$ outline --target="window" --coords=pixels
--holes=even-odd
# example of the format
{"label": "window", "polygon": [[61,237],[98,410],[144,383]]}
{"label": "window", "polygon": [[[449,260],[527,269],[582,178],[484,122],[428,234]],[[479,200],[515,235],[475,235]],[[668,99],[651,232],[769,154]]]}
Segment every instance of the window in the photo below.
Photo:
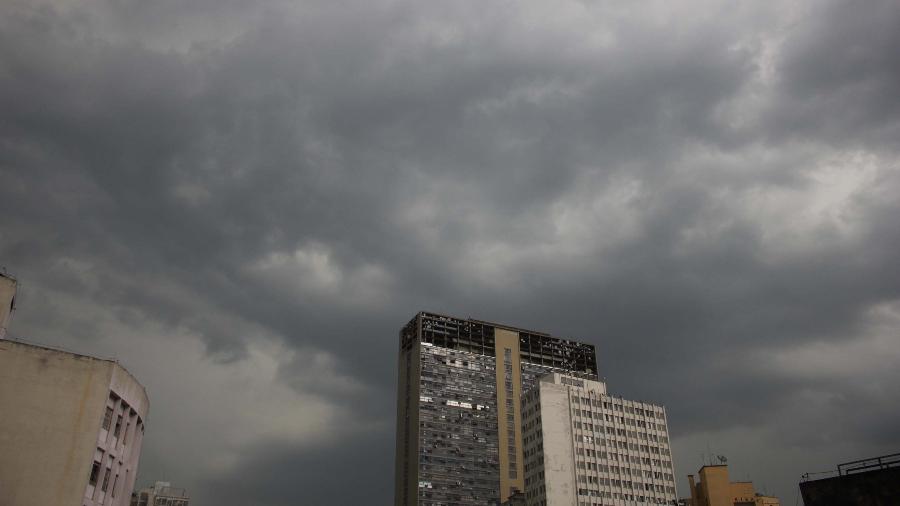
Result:
{"label": "window", "polygon": [[113,414],[113,409],[107,406],[103,421],[102,428],[108,431],[110,428],[111,423]]}
{"label": "window", "polygon": [[119,476],[117,473],[114,478],[112,491],[111,494],[114,499],[116,495],[116,490],[118,478]]}
{"label": "window", "polygon": [[102,485],[101,490],[105,492],[108,488],[109,481],[111,472],[111,468],[106,468]]}
{"label": "window", "polygon": [[95,461],[92,467],[89,479],[89,484],[96,486],[99,476],[100,469],[101,465],[100,462]]}
{"label": "window", "polygon": [[510,466],[508,472],[508,477],[512,479],[517,479],[517,471],[516,467],[517,463],[517,455],[515,441],[515,407],[513,404],[513,388],[512,384],[513,374],[512,359],[511,361],[512,350],[509,348],[504,348],[504,358],[503,362],[505,383],[504,381],[505,393],[506,421],[508,438],[507,445],[507,454]]}
{"label": "window", "polygon": [[116,425],[114,431],[114,437],[118,438],[120,434],[121,429],[123,420],[123,418],[120,414],[117,418],[117,420]]}

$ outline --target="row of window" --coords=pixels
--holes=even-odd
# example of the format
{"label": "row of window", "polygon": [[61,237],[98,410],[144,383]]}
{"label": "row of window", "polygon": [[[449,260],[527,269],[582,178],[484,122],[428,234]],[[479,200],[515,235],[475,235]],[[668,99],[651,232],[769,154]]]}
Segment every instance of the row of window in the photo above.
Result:
{"label": "row of window", "polygon": [[[636,451],[640,451],[645,453],[649,453],[659,455],[670,455],[670,451],[665,448],[661,448],[657,446],[650,445],[636,444]],[[588,435],[579,435],[574,436],[577,443],[590,444],[597,444],[605,447],[605,440],[600,437]]]}
{"label": "row of window", "polygon": [[[672,465],[669,460],[655,459],[633,455],[619,454],[609,453],[605,451],[580,447],[576,447],[576,455],[583,456],[605,459],[610,458],[615,461],[619,461],[648,466],[663,467],[671,469]],[[613,447],[615,447],[615,441],[611,441]]]}
{"label": "row of window", "polygon": [[583,470],[590,470],[602,473],[622,474],[628,476],[643,477],[649,479],[666,480],[674,483],[674,477],[671,473],[667,473],[659,471],[645,470],[635,469],[627,467],[612,466],[605,464],[600,464],[593,462],[577,461],[576,467]]}
{"label": "row of window", "polygon": [[[617,441],[609,438],[609,443],[611,447],[615,448],[618,443],[621,447],[636,451],[669,457],[671,456],[671,451],[667,448],[663,446],[648,445],[624,441],[626,446],[621,446],[622,441]],[[576,441],[591,444],[596,444],[602,446],[606,446],[607,439],[598,436],[584,435],[576,435]],[[620,433],[607,430],[607,434],[612,436],[627,437],[635,438],[635,435],[628,433]]]}
{"label": "row of window", "polygon": [[666,486],[659,484],[617,479],[590,476],[579,474],[576,480],[581,483],[587,483],[605,487],[635,490],[652,493],[655,492],[660,494],[670,492],[674,494],[675,490],[673,486]]}
{"label": "row of window", "polygon": [[[103,467],[101,463],[95,460],[93,463],[89,478],[89,485],[96,487]],[[110,484],[110,479],[112,470],[111,467],[106,467],[105,471],[103,474],[103,478],[100,490],[105,493],[107,491]],[[116,473],[112,483],[112,497],[116,497],[116,491],[119,475]]]}
{"label": "row of window", "polygon": [[[605,491],[601,491],[584,488],[578,488],[578,496],[599,497],[618,500],[645,502],[650,502],[658,504],[664,504],[668,501],[664,498],[650,497],[644,495]],[[581,504],[591,504],[589,503],[578,503]],[[674,490],[672,490],[672,494],[674,494]]]}
{"label": "row of window", "polygon": [[[658,435],[641,431],[629,431],[626,429],[615,429],[618,431],[625,431],[637,434],[635,437],[650,441],[668,443],[668,438],[664,435]],[[602,432],[604,431],[604,426],[598,422],[602,421],[598,418],[596,423],[578,421],[574,422],[574,428]],[[606,422],[614,423],[617,421],[612,419],[609,415],[604,415]],[[665,433],[665,426],[660,424],[660,428],[655,429],[651,428],[650,430],[658,430]],[[587,416],[575,410],[574,414],[584,416],[591,419],[596,418]],[[607,432],[610,427],[606,426]]]}
{"label": "row of window", "polygon": [[665,419],[664,411],[660,408],[647,408],[647,409],[626,405],[614,400],[612,401],[602,401],[598,399],[578,396],[573,396],[572,402],[578,404],[586,404],[597,407],[601,407],[605,409],[650,418],[655,418],[661,420]]}

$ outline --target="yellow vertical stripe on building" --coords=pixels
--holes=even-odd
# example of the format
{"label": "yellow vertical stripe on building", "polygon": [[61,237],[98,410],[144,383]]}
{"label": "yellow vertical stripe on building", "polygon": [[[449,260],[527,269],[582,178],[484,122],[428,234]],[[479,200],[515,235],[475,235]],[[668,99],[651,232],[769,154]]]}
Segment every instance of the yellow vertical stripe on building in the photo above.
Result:
{"label": "yellow vertical stripe on building", "polygon": [[[522,385],[519,343],[519,336],[517,332],[500,328],[495,328],[495,342],[498,436],[499,443],[498,447],[500,468],[500,501],[507,499],[512,493],[513,489],[524,491],[523,450],[521,428],[521,406],[520,402]],[[514,434],[516,462],[512,466],[508,456],[509,452],[508,443],[506,394],[504,370],[504,352],[507,348],[511,351],[512,373],[512,404],[514,408]],[[510,467],[515,469],[516,478],[510,478]]]}

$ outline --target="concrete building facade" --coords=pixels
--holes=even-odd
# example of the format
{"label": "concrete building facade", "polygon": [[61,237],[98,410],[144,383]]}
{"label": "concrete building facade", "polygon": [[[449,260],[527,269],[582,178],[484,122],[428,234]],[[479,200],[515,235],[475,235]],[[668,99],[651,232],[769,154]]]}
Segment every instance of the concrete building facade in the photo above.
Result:
{"label": "concrete building facade", "polygon": [[540,376],[555,371],[586,378],[597,379],[594,346],[554,337],[548,334],[482,321],[420,312],[400,331],[395,482],[395,504],[404,506],[497,505],[524,488],[524,458],[522,442],[521,395]]}
{"label": "concrete building facade", "polygon": [[695,483],[694,475],[688,475],[689,484],[691,491],[691,498],[690,505],[695,506],[781,506],[778,498],[757,493],[752,482],[730,482],[727,465],[706,465],[701,468],[698,473],[700,481]]}
{"label": "concrete building facade", "polygon": [[527,506],[591,506],[671,504],[677,496],[665,408],[658,405],[624,399],[609,395],[605,383],[556,373],[552,373],[542,377],[523,397],[525,465],[525,498]]}
{"label": "concrete building facade", "polygon": [[114,361],[59,350],[43,346],[8,339],[0,341],[0,456],[0,505],[31,506],[62,505],[103,506],[128,506],[138,465],[149,402],[143,386],[127,371]]}
{"label": "concrete building facade", "polygon": [[7,329],[12,313],[15,307],[15,298],[17,290],[17,283],[16,279],[3,272],[0,272],[0,339],[6,338]]}
{"label": "concrete building facade", "polygon": [[190,499],[185,488],[172,487],[169,482],[157,481],[152,487],[148,487],[132,494],[132,497],[130,506],[189,506]]}

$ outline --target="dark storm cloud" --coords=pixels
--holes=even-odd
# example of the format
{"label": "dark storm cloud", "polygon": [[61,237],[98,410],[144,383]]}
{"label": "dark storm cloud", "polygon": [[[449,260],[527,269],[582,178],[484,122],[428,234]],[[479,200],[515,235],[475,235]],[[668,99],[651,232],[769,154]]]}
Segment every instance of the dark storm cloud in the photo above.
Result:
{"label": "dark storm cloud", "polygon": [[809,18],[799,25],[790,39],[779,66],[783,99],[777,103],[779,109],[771,118],[780,125],[770,131],[779,135],[807,135],[836,144],[862,144],[871,149],[881,149],[900,135],[899,106],[894,97],[900,85],[900,64],[892,53],[900,42],[900,36],[895,28],[900,20],[900,13],[893,1],[876,1],[859,10],[848,2],[830,2],[812,7]]}
{"label": "dark storm cloud", "polygon": [[275,445],[263,445],[245,457],[245,466],[240,472],[207,483],[209,504],[254,504],[263,506],[312,502],[312,497],[325,497],[322,503],[328,503],[327,494],[338,492],[333,500],[342,504],[373,504],[374,498],[389,497],[393,494],[393,468],[384,465],[384,454],[393,454],[393,434],[387,431],[370,435],[367,439],[350,439],[335,447],[286,448]]}
{"label": "dark storm cloud", "polygon": [[[886,394],[892,362],[845,372],[840,349],[865,354],[896,337],[900,263],[897,148],[897,7],[894,2],[796,4],[784,9],[753,4],[639,7],[611,2],[540,4],[301,3],[173,2],[142,3],[85,1],[73,5],[8,1],[0,11],[0,260],[21,277],[26,293],[13,331],[117,353],[173,347],[192,358],[191,340],[201,340],[206,354],[191,377],[242,374],[246,363],[265,370],[228,409],[252,412],[259,397],[290,405],[292,392],[312,405],[307,416],[290,410],[217,457],[179,467],[149,439],[142,479],[153,480],[165,469],[201,469],[183,478],[199,498],[214,498],[221,504],[292,504],[299,485],[310,504],[390,503],[395,339],[399,327],[420,308],[512,323],[597,343],[600,367],[614,392],[667,404],[684,455],[696,455],[693,438],[746,427],[770,435],[742,450],[783,440],[806,449],[825,444],[832,431],[802,432],[790,427],[798,403],[813,403],[809,420],[828,419],[859,452],[896,445],[897,401]],[[133,359],[158,391],[160,447],[209,451],[210,442],[171,420],[166,378],[136,351]],[[371,495],[329,481],[332,472],[358,454]],[[331,409],[354,420],[353,427],[324,430]],[[810,462],[785,453],[785,472],[800,474]],[[290,416],[322,437],[291,434]],[[779,494],[790,496],[791,479],[778,477]],[[825,346],[825,359],[798,352]],[[230,434],[228,424],[218,421],[211,434]]]}

